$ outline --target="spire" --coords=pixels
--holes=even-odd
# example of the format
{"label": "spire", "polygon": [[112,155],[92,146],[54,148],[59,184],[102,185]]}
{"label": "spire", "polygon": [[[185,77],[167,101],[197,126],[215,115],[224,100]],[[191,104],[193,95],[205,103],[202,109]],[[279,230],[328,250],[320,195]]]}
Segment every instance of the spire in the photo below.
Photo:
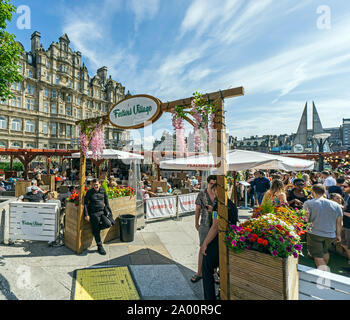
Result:
{"label": "spire", "polygon": [[314,101],[313,102],[313,118],[312,131],[313,135],[315,134],[322,133],[324,132],[319,116],[317,110],[315,106]]}
{"label": "spire", "polygon": [[304,109],[298,128],[296,135],[293,142],[293,145],[299,144],[303,146],[305,149],[307,146],[307,101],[304,108]]}

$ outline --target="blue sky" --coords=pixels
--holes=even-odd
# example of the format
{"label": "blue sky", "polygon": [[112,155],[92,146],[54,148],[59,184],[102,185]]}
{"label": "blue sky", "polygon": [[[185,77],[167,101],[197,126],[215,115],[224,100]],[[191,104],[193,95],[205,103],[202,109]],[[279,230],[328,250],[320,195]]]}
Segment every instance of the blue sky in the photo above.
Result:
{"label": "blue sky", "polygon": [[[61,34],[68,33],[73,51],[82,51],[83,59],[92,77],[100,66],[107,66],[112,78],[120,82],[133,94],[150,94],[164,101],[190,97],[195,90],[203,93],[241,86],[245,87],[245,96],[225,100],[227,130],[230,135],[240,137],[254,135],[291,133],[296,131],[305,103],[309,102],[311,116],[311,105],[314,100],[324,127],[335,127],[341,124],[343,118],[350,118],[350,93],[349,87],[350,55],[350,2],[346,0],[329,1],[323,0],[115,0],[54,0],[47,1],[39,0],[17,0],[12,2],[17,6],[26,5],[31,9],[31,25],[29,30],[17,29],[16,20],[21,14],[15,14],[8,30],[30,51],[30,35],[36,30],[40,32],[43,45],[46,50],[52,41],[57,42]],[[171,130],[171,118],[166,113],[153,127],[147,139],[152,135],[159,137],[165,129]],[[325,5],[330,15],[326,17]]]}

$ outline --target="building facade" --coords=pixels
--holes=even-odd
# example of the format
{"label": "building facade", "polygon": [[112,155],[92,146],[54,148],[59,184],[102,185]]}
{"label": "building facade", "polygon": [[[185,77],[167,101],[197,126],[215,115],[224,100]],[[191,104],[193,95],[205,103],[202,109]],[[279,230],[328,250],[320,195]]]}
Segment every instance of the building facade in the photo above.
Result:
{"label": "building facade", "polygon": [[[103,67],[97,70],[97,74],[91,78],[86,67],[82,61],[82,57],[79,51],[75,52],[69,47],[70,41],[66,34],[60,37],[57,43],[52,42],[47,51],[42,46],[40,33],[36,31],[31,35],[31,51],[26,52],[23,46],[23,52],[19,65],[19,70],[23,77],[22,81],[12,84],[11,89],[14,94],[13,98],[0,101],[0,148],[74,149],[78,148],[79,132],[75,121],[105,115],[113,105],[125,98],[125,88],[119,83],[107,76],[107,68]],[[105,126],[105,141],[108,147],[116,147],[129,139],[129,133],[118,129],[112,126]]]}

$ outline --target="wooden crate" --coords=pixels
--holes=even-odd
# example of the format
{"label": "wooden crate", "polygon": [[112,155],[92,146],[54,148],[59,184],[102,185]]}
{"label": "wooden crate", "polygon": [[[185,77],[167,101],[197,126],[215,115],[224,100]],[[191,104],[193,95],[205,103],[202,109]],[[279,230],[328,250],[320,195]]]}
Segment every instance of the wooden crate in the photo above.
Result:
{"label": "wooden crate", "polygon": [[42,180],[45,185],[49,185],[50,191],[55,191],[55,175],[41,175]]}
{"label": "wooden crate", "polygon": [[230,286],[229,290],[230,296],[230,300],[298,300],[299,285],[299,281],[297,268],[298,260],[291,256],[285,259],[277,258],[267,254],[252,250],[245,250],[240,253],[235,253],[229,249],[229,282]]}
{"label": "wooden crate", "polygon": [[15,197],[20,197],[18,196],[25,195],[27,193],[26,189],[31,186],[31,181],[23,180],[17,180],[15,186]]}
{"label": "wooden crate", "polygon": [[[120,238],[119,215],[128,214],[136,216],[136,196],[132,197],[125,197],[114,199],[110,199],[109,202],[113,215],[115,221],[115,225],[108,229],[101,230],[101,239],[103,243],[109,242],[109,241]],[[66,203],[65,220],[64,242],[66,246],[76,252],[77,250],[77,241],[78,209],[73,203],[68,202]],[[92,232],[91,224],[83,219],[82,226],[82,237],[81,241],[83,250],[96,246],[96,244]],[[135,228],[134,232],[136,232],[136,220],[135,223]]]}

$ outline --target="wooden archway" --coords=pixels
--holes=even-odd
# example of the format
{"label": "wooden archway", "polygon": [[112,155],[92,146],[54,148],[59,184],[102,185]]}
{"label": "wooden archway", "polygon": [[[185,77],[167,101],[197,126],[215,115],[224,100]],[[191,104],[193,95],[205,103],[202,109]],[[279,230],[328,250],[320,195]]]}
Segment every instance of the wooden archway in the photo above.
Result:
{"label": "wooden archway", "polygon": [[[215,102],[217,106],[214,122],[214,128],[217,133],[217,143],[216,156],[219,160],[217,164],[218,204],[219,243],[220,284],[220,293],[221,299],[228,300],[230,295],[229,290],[228,250],[224,240],[228,224],[227,197],[227,185],[226,176],[227,172],[226,157],[226,133],[225,126],[224,99],[228,98],[232,98],[244,95],[244,87],[235,88],[204,94],[208,103]],[[76,252],[80,254],[82,250],[82,230],[84,202],[82,191],[85,183],[86,158],[83,152],[80,150],[80,169],[79,206],[78,211]],[[161,103],[161,111],[164,112],[172,113],[172,109],[176,106],[181,106],[185,109],[191,108],[191,102],[193,97]],[[108,115],[100,117],[94,118],[94,120],[101,120],[105,124],[109,122]],[[193,126],[195,124],[188,116],[184,119]],[[88,119],[75,122],[77,125],[86,122],[92,119]]]}

